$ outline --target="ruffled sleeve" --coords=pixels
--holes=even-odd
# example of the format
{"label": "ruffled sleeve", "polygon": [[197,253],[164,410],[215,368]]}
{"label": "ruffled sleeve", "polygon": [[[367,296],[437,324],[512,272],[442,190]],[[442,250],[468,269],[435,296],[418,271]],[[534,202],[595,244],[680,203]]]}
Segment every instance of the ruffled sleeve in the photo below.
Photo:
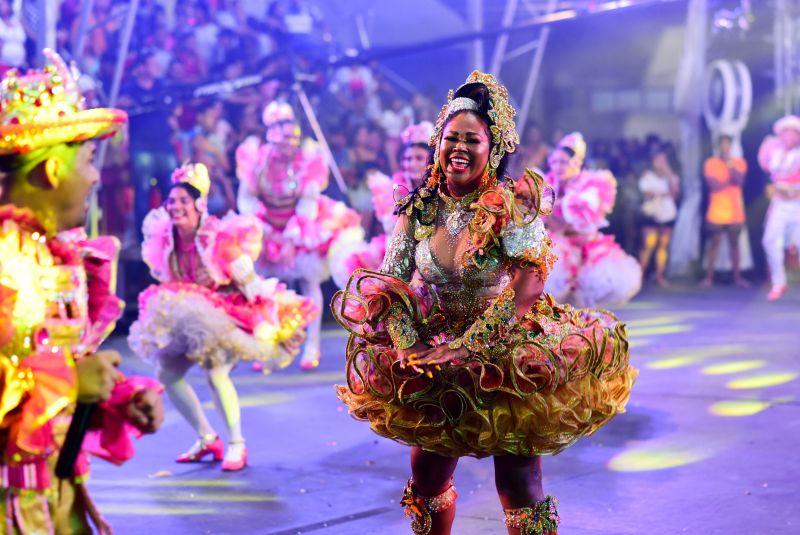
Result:
{"label": "ruffled sleeve", "polygon": [[133,397],[143,390],[149,389],[161,393],[164,389],[156,380],[146,377],[127,377],[116,384],[109,399],[98,404],[98,412],[94,420],[93,429],[88,432],[84,440],[83,447],[84,451],[118,465],[130,459],[134,453],[134,449],[131,437],[138,438],[143,434],[130,419],[128,413],[128,406]]}
{"label": "ruffled sleeve", "polygon": [[510,218],[501,235],[503,253],[518,266],[537,272],[542,281],[546,280],[557,258],[552,249],[552,242],[545,227],[543,217],[550,215],[553,211],[555,200],[555,192],[542,176],[534,171],[526,170],[526,174],[514,184],[514,205],[523,217],[515,216]]}
{"label": "ruffled sleeve", "polygon": [[800,182],[800,152],[797,148],[790,150],[786,150],[780,140],[774,136],[768,136],[762,143],[758,155],[758,159],[759,163],[764,170],[770,173],[772,180],[776,182],[789,182],[793,183]]}
{"label": "ruffled sleeve", "polygon": [[505,183],[486,190],[472,205],[475,215],[469,225],[471,247],[468,251],[468,262],[479,268],[494,268],[506,259],[527,267],[542,267],[545,275],[554,259],[550,249],[550,242],[541,217],[550,213],[553,205],[554,193],[539,174],[528,170],[525,175],[516,181]]}
{"label": "ruffled sleeve", "polygon": [[254,261],[259,257],[262,247],[262,230],[258,219],[254,216],[240,215],[230,212],[221,220],[211,216],[206,216],[197,236],[198,251],[206,269],[215,282],[220,285],[229,284],[233,277],[231,264],[242,256]]}
{"label": "ruffled sleeve", "polygon": [[515,260],[525,260],[531,262],[535,262],[550,253],[549,242],[548,235],[543,222],[540,218],[536,218],[533,222],[526,224],[518,225],[510,221],[504,229],[501,238],[502,246],[504,254],[509,258]]}
{"label": "ruffled sleeve", "polygon": [[314,192],[312,191],[322,192],[327,188],[329,179],[329,168],[327,159],[318,143],[310,139],[304,139],[301,149],[303,161],[304,161],[301,173],[302,188],[303,192],[307,191]]}
{"label": "ruffled sleeve", "polygon": [[367,185],[373,197],[375,215],[381,223],[384,230],[387,234],[391,232],[394,226],[396,219],[394,212],[395,208],[394,189],[394,184],[392,179],[384,174],[379,172],[369,173],[367,180]]}
{"label": "ruffled sleeve", "polygon": [[12,456],[17,453],[31,455],[43,454],[55,446],[50,421],[71,403],[76,400],[77,390],[77,381],[72,357],[64,351],[53,352],[48,350],[35,353],[24,358],[18,366],[5,356],[0,355],[0,418],[0,427],[8,430],[8,442],[6,454]]}
{"label": "ruffled sleeve", "polygon": [[582,234],[591,233],[608,225],[606,217],[613,209],[616,197],[617,181],[609,171],[603,170],[586,170],[573,180],[561,201],[562,214],[565,221],[577,232]]}
{"label": "ruffled sleeve", "polygon": [[111,333],[124,308],[124,303],[116,294],[117,268],[117,260],[120,247],[120,242],[113,236],[103,236],[97,238],[80,242],[84,267],[87,276],[88,294],[88,309],[90,325],[84,340],[85,346],[91,351],[95,350]]}
{"label": "ruffled sleeve", "polygon": [[238,146],[235,153],[236,167],[236,175],[241,185],[240,191],[246,190],[255,194],[258,190],[258,176],[259,170],[263,164],[264,148],[260,141],[254,136],[249,136]]}
{"label": "ruffled sleeve", "polygon": [[146,216],[142,227],[144,238],[142,245],[142,259],[148,266],[153,277],[160,282],[169,282],[172,278],[169,263],[169,258],[174,248],[172,224],[167,211],[162,207],[151,211]]}

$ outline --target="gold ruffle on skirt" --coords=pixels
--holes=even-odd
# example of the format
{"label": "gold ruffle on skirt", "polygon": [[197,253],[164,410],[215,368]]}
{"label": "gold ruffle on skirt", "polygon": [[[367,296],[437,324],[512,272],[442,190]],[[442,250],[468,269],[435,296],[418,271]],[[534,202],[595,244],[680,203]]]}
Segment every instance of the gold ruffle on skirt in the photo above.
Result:
{"label": "gold ruffle on skirt", "polygon": [[402,303],[413,320],[421,338],[435,344],[461,335],[470,324],[463,319],[445,317],[428,287],[414,288],[393,277],[368,271],[356,271],[346,289],[336,294],[332,306],[335,317],[350,333],[347,349],[347,385],[337,385],[338,395],[356,419],[369,421],[372,429],[381,436],[446,456],[484,456],[510,454],[528,456],[558,453],[624,411],[638,371],[629,365],[628,341],[624,325],[606,310],[577,310],[554,302],[548,295],[543,296],[517,325],[482,354],[474,354],[463,362],[451,363],[429,376],[400,366],[382,322],[391,303]]}

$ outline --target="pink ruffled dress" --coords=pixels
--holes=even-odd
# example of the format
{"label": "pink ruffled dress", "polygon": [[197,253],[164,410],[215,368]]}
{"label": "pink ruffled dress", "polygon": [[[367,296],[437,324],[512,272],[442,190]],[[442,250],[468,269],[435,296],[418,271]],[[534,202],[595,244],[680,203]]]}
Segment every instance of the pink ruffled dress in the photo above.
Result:
{"label": "pink ruffled dress", "polygon": [[289,290],[275,279],[261,279],[252,272],[248,278],[251,296],[245,296],[244,280],[236,280],[234,264],[242,259],[252,267],[252,262],[260,256],[262,243],[260,226],[253,217],[230,214],[221,219],[206,215],[202,217],[193,245],[189,250],[176,254],[173,225],[165,209],[159,208],[148,213],[143,225],[145,240],[142,247],[143,258],[160,284],[150,286],[139,297],[139,319],[132,325],[128,340],[131,347],[141,357],[158,362],[173,359],[188,359],[206,368],[233,363],[239,359],[262,361],[265,371],[288,366],[297,352],[286,350],[281,342],[304,336],[304,328],[318,311],[311,301]]}
{"label": "pink ruffled dress", "polygon": [[569,302],[580,307],[615,306],[624,304],[637,294],[641,287],[642,272],[638,261],[623,250],[611,235],[601,234],[600,229],[609,225],[606,217],[614,207],[617,184],[613,175],[605,170],[584,170],[577,176],[559,185],[551,173],[545,177],[558,196],[552,214],[548,219],[547,224],[550,237],[554,244],[553,251],[558,258],[545,285],[545,291],[552,294],[555,300]]}
{"label": "pink ruffled dress", "polygon": [[[259,220],[263,234],[263,248],[256,264],[259,273],[286,281],[307,280],[322,282],[331,276],[332,260],[343,247],[363,241],[364,235],[357,212],[321,193],[328,185],[328,165],[323,153],[314,141],[305,140],[284,174],[269,174],[264,171],[268,161],[270,146],[251,136],[239,146],[236,153],[237,173],[241,183],[238,201],[239,212],[255,216]],[[296,203],[278,207],[266,205],[263,199],[264,192],[271,196],[298,199]]]}
{"label": "pink ruffled dress", "polygon": [[345,288],[352,273],[358,269],[365,269],[375,271],[379,269],[386,253],[387,241],[393,230],[397,220],[395,212],[396,201],[410,193],[410,183],[402,172],[395,173],[391,178],[381,173],[371,173],[367,178],[367,184],[373,197],[375,216],[381,224],[384,232],[375,236],[370,241],[349,242],[338,249],[331,262],[332,279],[341,290]]}

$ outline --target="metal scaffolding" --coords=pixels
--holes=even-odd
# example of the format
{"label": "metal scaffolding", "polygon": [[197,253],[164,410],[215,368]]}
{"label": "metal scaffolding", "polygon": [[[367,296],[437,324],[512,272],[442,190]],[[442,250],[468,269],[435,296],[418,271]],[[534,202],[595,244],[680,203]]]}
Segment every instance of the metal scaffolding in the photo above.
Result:
{"label": "metal scaffolding", "polygon": [[[552,24],[579,17],[680,0],[639,0],[613,1],[583,0],[506,0],[502,3],[479,0],[468,0],[466,4],[470,30],[467,34],[376,52],[365,50],[363,60],[413,53],[421,49],[452,45],[461,42],[470,42],[470,67],[485,70],[487,45],[491,47],[491,62],[487,67],[508,87],[510,97],[519,111],[518,121],[521,131],[525,127],[529,116]],[[118,94],[125,60],[128,54],[131,34],[135,23],[139,0],[129,0],[124,11],[124,20],[112,86],[104,99],[107,106],[115,106]],[[57,14],[56,0],[36,0],[38,48],[54,45]],[[81,4],[78,31],[72,37],[74,59],[78,65],[82,64],[84,44],[89,33],[104,21],[97,21],[90,26],[94,0],[83,0]],[[504,70],[508,71],[509,63],[520,58],[529,58],[529,65],[523,77],[504,76]],[[501,24],[487,29],[486,13],[499,8],[503,10]],[[94,196],[90,231],[96,232],[99,215]],[[102,165],[107,146],[103,142],[98,153],[97,165]],[[799,0],[775,0],[780,4],[796,4]],[[781,58],[796,58],[797,54],[782,53]],[[794,38],[791,43],[796,47],[798,42]],[[776,43],[776,63],[779,54]],[[789,94],[796,96],[796,92],[788,90]]]}
{"label": "metal scaffolding", "polygon": [[798,86],[800,82],[800,0],[775,0],[774,39],[775,97],[786,115],[800,111],[800,93]]}
{"label": "metal scaffolding", "polygon": [[[507,51],[510,35],[506,32],[499,34],[494,49],[490,72],[503,81],[503,68],[506,63],[513,59],[526,55],[530,56],[530,65],[524,85],[520,87],[509,87],[510,96],[518,103],[519,114],[518,123],[520,130],[524,130],[530,110],[543,58],[550,32],[550,26],[545,24],[539,28],[538,35],[532,39],[526,39],[511,50]],[[509,27],[518,18],[520,7],[524,8],[528,15],[549,17],[554,13],[557,6],[557,0],[549,0],[544,10],[537,6],[530,0],[507,0],[502,17],[502,27]]]}

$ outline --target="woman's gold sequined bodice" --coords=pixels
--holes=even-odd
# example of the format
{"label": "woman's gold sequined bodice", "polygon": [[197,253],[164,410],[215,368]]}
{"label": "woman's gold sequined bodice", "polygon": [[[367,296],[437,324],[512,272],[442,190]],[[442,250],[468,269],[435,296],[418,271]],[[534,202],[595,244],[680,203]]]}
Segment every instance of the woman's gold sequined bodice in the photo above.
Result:
{"label": "woman's gold sequined bodice", "polygon": [[442,311],[451,323],[469,323],[495,299],[510,280],[508,265],[502,265],[495,270],[480,269],[465,262],[464,258],[471,244],[467,226],[475,213],[464,206],[467,202],[457,203],[450,202],[443,194],[438,200],[438,208],[432,234],[418,241],[403,232],[395,234],[389,247],[382,271],[407,281],[412,280],[416,284],[428,283],[437,295]]}

